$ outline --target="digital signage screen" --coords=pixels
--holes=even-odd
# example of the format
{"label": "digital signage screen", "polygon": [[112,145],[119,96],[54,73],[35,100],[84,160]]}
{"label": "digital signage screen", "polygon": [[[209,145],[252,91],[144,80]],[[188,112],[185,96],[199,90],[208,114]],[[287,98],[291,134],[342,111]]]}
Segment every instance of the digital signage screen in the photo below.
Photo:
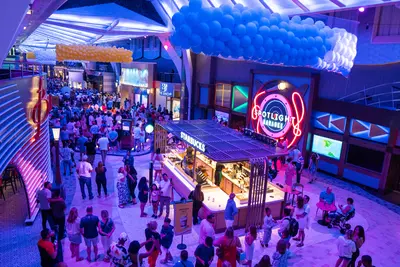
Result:
{"label": "digital signage screen", "polygon": [[340,159],[341,151],[342,147],[342,143],[341,141],[317,135],[314,135],[312,146],[312,152],[318,153],[318,154],[338,160]]}
{"label": "digital signage screen", "polygon": [[147,68],[139,69],[141,68],[122,68],[121,83],[124,84],[133,86],[138,87],[148,87],[148,79],[149,73]]}

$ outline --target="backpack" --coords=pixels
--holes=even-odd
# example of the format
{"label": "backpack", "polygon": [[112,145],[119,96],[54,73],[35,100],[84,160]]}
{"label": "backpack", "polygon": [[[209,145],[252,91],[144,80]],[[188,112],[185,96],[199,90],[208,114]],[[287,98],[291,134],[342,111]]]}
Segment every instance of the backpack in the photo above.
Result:
{"label": "backpack", "polygon": [[295,237],[298,233],[299,229],[299,224],[297,220],[293,218],[287,218],[284,220],[289,220],[289,227],[288,232],[291,237]]}

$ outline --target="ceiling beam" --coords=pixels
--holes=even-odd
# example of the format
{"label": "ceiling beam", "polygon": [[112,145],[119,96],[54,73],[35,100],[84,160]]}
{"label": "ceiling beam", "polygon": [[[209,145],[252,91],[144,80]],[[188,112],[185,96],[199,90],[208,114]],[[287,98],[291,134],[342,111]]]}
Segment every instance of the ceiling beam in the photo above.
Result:
{"label": "ceiling beam", "polygon": [[305,12],[309,12],[310,10],[303,4],[298,0],[292,0],[293,4],[294,3],[301,9]]}
{"label": "ceiling beam", "polygon": [[346,5],[339,0],[330,0],[330,1],[339,7],[344,8],[342,7],[346,7]]}
{"label": "ceiling beam", "polygon": [[[106,31],[109,32],[115,28],[119,23],[119,19],[116,20],[115,20],[107,27]],[[93,38],[88,42],[91,44],[92,44],[96,42],[103,37],[104,37],[104,34]]]}
{"label": "ceiling beam", "polygon": [[259,0],[260,3],[267,9],[271,12],[274,12],[265,1],[266,0]]}

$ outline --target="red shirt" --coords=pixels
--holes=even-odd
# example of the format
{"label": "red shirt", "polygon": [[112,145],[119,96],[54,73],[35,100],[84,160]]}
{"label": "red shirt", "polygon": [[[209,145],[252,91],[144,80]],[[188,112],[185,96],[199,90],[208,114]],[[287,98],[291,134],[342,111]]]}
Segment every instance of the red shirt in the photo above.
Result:
{"label": "red shirt", "polygon": [[54,246],[52,242],[41,239],[40,239],[38,243],[38,247],[39,246],[44,249],[45,249],[48,254],[51,255],[55,252]]}

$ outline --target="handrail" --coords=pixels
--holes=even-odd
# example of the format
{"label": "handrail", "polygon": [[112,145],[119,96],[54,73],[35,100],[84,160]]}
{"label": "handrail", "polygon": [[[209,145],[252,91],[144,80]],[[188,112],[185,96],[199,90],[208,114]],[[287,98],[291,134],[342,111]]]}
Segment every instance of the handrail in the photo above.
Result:
{"label": "handrail", "polygon": [[[385,95],[389,95],[400,94],[400,91],[396,92],[389,92],[377,94],[375,94],[367,97],[376,97]],[[351,101],[351,103],[353,103],[364,100],[366,98],[364,97],[365,98],[360,98],[356,100]]]}
{"label": "handrail", "polygon": [[38,75],[39,75],[43,73],[43,65],[39,63],[34,62],[20,61],[3,61],[2,66],[5,67],[8,65],[8,69],[3,69],[5,68],[0,69],[0,71],[3,70],[9,71],[7,72],[0,73],[0,80],[16,78]]}
{"label": "handrail", "polygon": [[353,93],[345,96],[338,99],[339,101],[342,100],[343,100],[352,96],[356,95],[360,93],[364,93],[369,90],[385,86],[400,85],[400,82],[390,82],[392,83],[387,83],[373,86],[368,88],[364,88],[364,89]]}

